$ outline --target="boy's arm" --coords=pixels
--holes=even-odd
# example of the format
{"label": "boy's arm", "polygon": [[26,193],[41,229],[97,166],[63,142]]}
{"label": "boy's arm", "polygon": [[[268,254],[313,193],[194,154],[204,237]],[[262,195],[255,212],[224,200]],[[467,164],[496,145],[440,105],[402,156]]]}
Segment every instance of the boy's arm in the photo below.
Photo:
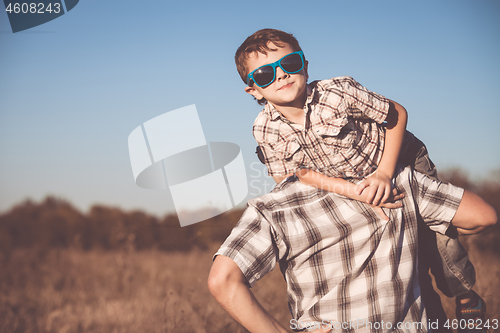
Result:
{"label": "boy's arm", "polygon": [[368,188],[366,193],[367,203],[375,205],[386,202],[391,194],[391,188],[392,180],[406,129],[407,119],[407,112],[405,108],[394,101],[390,101],[388,113],[386,119],[387,123],[384,148],[382,157],[376,172],[361,183],[358,187],[358,193],[360,194]]}
{"label": "boy's arm", "polygon": [[277,184],[278,184],[285,179],[294,174],[287,174],[289,175],[281,176],[272,176],[272,177]]}
{"label": "boy's arm", "polygon": [[[228,257],[220,255],[215,258],[209,275],[208,284],[209,290],[217,301],[230,316],[251,332],[267,333],[290,332],[264,309],[255,297],[246,282],[245,277],[236,263]],[[313,331],[317,333],[331,331],[328,329],[321,329]]]}
{"label": "boy's arm", "polygon": [[[342,195],[351,199],[364,202],[367,202],[367,191],[359,193],[358,186],[344,179],[340,178],[329,177],[309,169],[301,169],[296,174],[300,181],[305,184],[327,191]],[[388,218],[381,208],[398,208],[402,207],[402,203],[396,201],[403,198],[405,194],[398,194],[396,189],[392,189],[392,193],[386,202],[382,202],[378,205],[372,205],[377,212],[384,220],[388,220]]]}

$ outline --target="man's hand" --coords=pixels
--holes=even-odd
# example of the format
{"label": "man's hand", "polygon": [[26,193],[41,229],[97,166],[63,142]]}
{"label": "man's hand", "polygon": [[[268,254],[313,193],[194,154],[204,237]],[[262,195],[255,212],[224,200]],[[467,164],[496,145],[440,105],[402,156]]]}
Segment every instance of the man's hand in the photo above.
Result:
{"label": "man's hand", "polygon": [[363,181],[361,184],[357,185],[357,195],[365,195],[365,202],[371,205],[376,206],[387,202],[391,195],[392,183],[392,179],[387,175],[379,171],[378,171]]}

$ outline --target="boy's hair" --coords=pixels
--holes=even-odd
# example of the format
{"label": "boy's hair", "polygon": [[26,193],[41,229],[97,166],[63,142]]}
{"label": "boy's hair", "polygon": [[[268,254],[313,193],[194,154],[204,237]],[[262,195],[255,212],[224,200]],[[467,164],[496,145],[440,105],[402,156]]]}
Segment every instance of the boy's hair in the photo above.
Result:
{"label": "boy's hair", "polygon": [[235,61],[239,75],[246,85],[247,83],[248,70],[246,67],[246,60],[250,54],[259,52],[267,56],[267,51],[276,51],[276,49],[270,48],[267,44],[272,43],[279,47],[286,46],[283,44],[289,44],[295,52],[301,50],[300,46],[296,38],[291,34],[275,29],[262,29],[249,36],[237,50],[235,56]]}

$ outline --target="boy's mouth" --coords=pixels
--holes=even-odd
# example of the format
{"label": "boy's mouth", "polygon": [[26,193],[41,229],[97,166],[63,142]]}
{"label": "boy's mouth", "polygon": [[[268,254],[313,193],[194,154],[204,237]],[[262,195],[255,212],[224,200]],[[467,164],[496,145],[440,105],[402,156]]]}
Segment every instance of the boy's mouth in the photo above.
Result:
{"label": "boy's mouth", "polygon": [[292,83],[289,83],[284,85],[277,90],[284,90],[289,88],[293,85],[293,81]]}

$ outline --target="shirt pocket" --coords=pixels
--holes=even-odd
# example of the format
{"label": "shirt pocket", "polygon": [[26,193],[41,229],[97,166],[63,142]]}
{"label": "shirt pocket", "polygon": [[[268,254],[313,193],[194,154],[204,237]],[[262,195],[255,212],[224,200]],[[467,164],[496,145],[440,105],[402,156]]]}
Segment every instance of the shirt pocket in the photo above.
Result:
{"label": "shirt pocket", "polygon": [[329,119],[326,120],[326,124],[319,125],[316,131],[321,138],[323,142],[330,151],[330,153],[335,154],[346,151],[352,149],[354,143],[356,138],[356,129],[354,123],[346,117],[341,117],[343,118]]}
{"label": "shirt pocket", "polygon": [[289,141],[280,141],[274,144],[273,145],[273,149],[278,159],[283,161],[291,170],[286,170],[290,172],[294,172],[298,168],[302,166],[304,162],[304,153],[301,145],[295,140]]}

